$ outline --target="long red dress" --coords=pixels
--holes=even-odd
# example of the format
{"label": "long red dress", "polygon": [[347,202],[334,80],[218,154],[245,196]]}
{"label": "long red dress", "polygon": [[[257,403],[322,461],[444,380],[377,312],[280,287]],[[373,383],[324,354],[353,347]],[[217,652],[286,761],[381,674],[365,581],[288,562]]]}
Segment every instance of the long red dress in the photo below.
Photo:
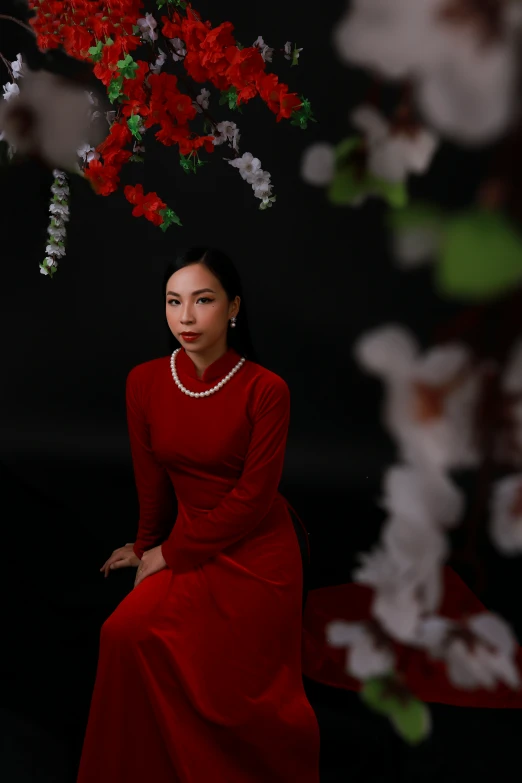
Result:
{"label": "long red dress", "polygon": [[[139,529],[134,549],[137,555],[160,544],[168,568],[148,577],[130,592],[102,626],[97,673],[77,783],[319,783],[319,728],[302,683],[302,557],[286,500],[278,491],[284,461],[290,410],[290,392],[283,378],[250,360],[221,388],[210,397],[192,398],[181,391],[173,381],[168,356],[136,366],[127,379],[128,426],[140,508]],[[242,357],[231,347],[198,378],[194,364],[183,348],[177,355],[176,367],[181,383],[193,392],[208,390],[226,375]],[[178,507],[174,526],[173,485]]]}
{"label": "long red dress", "polygon": [[[352,691],[360,687],[345,671],[345,651],[328,646],[325,629],[330,620],[360,621],[369,617],[371,592],[361,585],[347,584],[310,590],[303,620],[301,603],[303,582],[301,556],[287,500],[277,491],[283,466],[289,420],[289,390],[283,379],[250,360],[215,395],[195,399],[178,390],[171,376],[169,356],[136,366],[127,377],[128,426],[140,507],[139,531],[134,549],[137,555],[160,544],[168,568],[146,578],[126,596],[101,628],[98,668],[77,783],[319,783],[319,728],[303,688],[301,673],[319,682]],[[473,707],[522,707],[522,695],[502,686],[493,691],[456,689],[448,682],[443,664],[397,646],[408,684],[425,701]],[[198,378],[192,361],[182,348],[175,365],[182,383],[193,392],[209,390],[233,368],[241,356],[231,348]],[[451,569],[446,568],[443,614],[457,618],[485,610],[481,603]],[[173,487],[179,509],[174,522]],[[522,653],[519,648],[518,661],[522,672]]]}

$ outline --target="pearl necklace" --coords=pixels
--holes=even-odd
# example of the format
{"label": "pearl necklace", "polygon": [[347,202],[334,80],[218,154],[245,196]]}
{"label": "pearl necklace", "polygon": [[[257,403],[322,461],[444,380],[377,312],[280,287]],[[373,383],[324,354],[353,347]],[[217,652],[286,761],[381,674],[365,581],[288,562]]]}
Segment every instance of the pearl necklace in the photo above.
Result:
{"label": "pearl necklace", "polygon": [[174,381],[181,391],[189,396],[198,398],[201,397],[207,397],[213,394],[217,391],[234,376],[235,373],[242,367],[246,360],[243,356],[236,365],[217,385],[206,391],[197,393],[189,391],[187,388],[182,385],[177,374],[175,362],[177,353],[182,349],[178,348],[172,353],[170,361],[171,370]]}

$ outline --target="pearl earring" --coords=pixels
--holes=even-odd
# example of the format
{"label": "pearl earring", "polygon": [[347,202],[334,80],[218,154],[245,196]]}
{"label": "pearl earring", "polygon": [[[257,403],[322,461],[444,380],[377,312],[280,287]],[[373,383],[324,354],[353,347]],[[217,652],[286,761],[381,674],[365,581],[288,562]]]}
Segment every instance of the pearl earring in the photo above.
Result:
{"label": "pearl earring", "polygon": [[236,316],[233,316],[230,321],[230,324],[233,329],[236,325]]}

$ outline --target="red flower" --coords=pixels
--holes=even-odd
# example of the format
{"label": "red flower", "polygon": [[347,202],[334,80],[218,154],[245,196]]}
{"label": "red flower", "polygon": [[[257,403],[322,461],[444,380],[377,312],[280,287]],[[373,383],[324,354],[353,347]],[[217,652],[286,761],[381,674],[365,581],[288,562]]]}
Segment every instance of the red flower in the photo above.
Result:
{"label": "red flower", "polygon": [[143,185],[139,184],[135,186],[126,186],[124,189],[124,195],[130,203],[135,204],[132,215],[136,217],[143,216],[155,225],[160,225],[163,221],[163,217],[159,214],[159,210],[166,208],[166,204],[161,200],[154,191],[144,196]]}
{"label": "red flower", "polygon": [[275,74],[267,74],[256,80],[260,95],[274,113],[277,114],[277,123],[283,118],[289,118],[294,110],[301,106],[301,100],[296,93],[288,93],[288,88],[286,84],[279,83],[278,78]]}
{"label": "red flower", "polygon": [[237,49],[237,47],[229,47],[226,52],[227,60],[229,64],[226,72],[226,76],[232,85],[238,89],[238,98],[237,103],[240,104],[249,100],[257,95],[257,81],[263,76],[265,69],[265,63],[258,49],[254,47],[242,50]]}
{"label": "red flower", "polygon": [[92,160],[84,172],[85,176],[90,182],[97,195],[108,196],[117,189],[119,182],[118,170],[114,166],[102,164],[99,160]]}

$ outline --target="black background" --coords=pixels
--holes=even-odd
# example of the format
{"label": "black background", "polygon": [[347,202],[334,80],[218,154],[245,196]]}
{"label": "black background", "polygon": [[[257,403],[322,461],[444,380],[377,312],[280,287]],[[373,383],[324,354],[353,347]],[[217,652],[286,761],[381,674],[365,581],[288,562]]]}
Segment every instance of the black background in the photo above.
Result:
{"label": "black background", "polygon": [[[364,76],[339,64],[330,43],[331,31],[346,3],[336,0],[307,12],[301,2],[266,0],[261,6],[231,0],[218,4],[198,1],[197,9],[214,23],[233,20],[238,40],[247,46],[260,34],[275,48],[290,40],[303,47],[299,68],[291,68],[282,58],[273,65],[281,80],[309,98],[318,121],[305,132],[276,119],[264,104],[253,100],[239,116],[213,106],[220,119],[236,119],[241,131],[240,151],[252,151],[272,175],[277,201],[271,210],[260,212],[250,187],[221,158],[220,147],[195,177],[183,174],[175,151],[150,142],[146,165],[130,164],[122,171],[122,184],[140,182],[178,212],[184,225],[165,232],[133,216],[121,191],[107,198],[96,196],[85,181],[72,177],[67,252],[53,280],[39,273],[45,252],[51,173],[30,162],[0,170],[1,285],[0,468],[2,499],[4,619],[8,673],[3,684],[4,757],[17,773],[9,780],[65,780],[77,762],[95,669],[99,626],[130,588],[132,576],[122,572],[105,581],[97,570],[115,548],[134,538],[138,514],[126,431],[124,391],[127,372],[136,364],[168,353],[161,287],[162,266],[181,246],[214,244],[231,254],[241,272],[254,342],[262,363],[285,378],[292,392],[292,416],[282,488],[310,530],[313,587],[348,581],[356,552],[368,548],[377,536],[381,517],[375,503],[383,470],[393,457],[393,448],[379,424],[380,385],[362,374],[352,359],[353,340],[366,330],[386,321],[405,322],[428,345],[435,325],[459,307],[435,296],[429,267],[405,274],[393,267],[382,205],[375,201],[355,210],[331,207],[322,192],[301,182],[299,170],[303,150],[316,140],[337,141],[349,133],[349,112],[365,94]],[[483,769],[495,770],[516,751],[517,713],[434,708],[434,739],[413,752],[403,746],[383,721],[367,713],[352,695],[309,686],[321,724],[323,781],[350,780],[471,780]],[[446,145],[438,152],[432,172],[414,185],[415,192],[454,209],[468,202],[487,163],[487,155]],[[518,624],[520,559],[504,561],[488,550],[489,580],[483,598]],[[11,60],[29,45],[30,37],[16,26],[0,22],[0,50]]]}

